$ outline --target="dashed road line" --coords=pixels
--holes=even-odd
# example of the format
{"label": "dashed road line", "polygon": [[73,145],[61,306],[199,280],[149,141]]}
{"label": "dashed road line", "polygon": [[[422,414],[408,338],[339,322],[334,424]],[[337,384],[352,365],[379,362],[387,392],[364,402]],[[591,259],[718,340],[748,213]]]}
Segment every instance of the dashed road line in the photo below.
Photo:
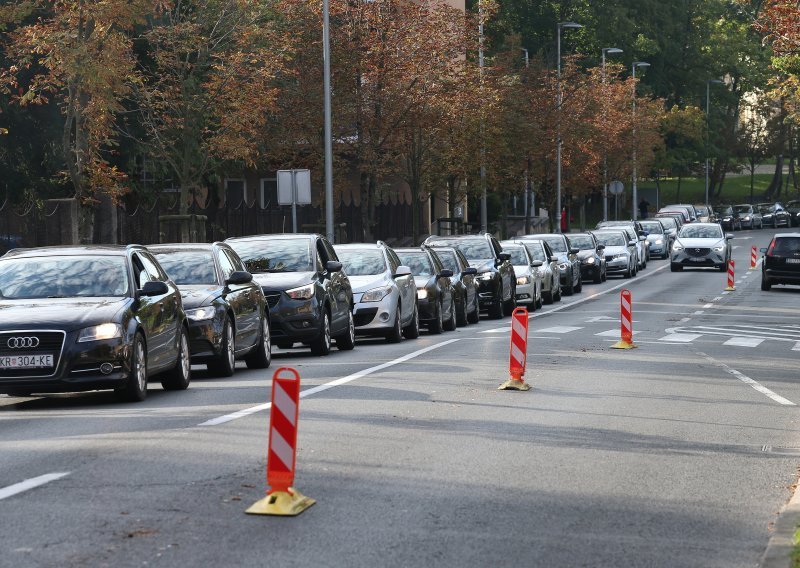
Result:
{"label": "dashed road line", "polygon": [[660,338],[657,340],[667,343],[689,343],[697,339],[703,335],[701,334],[691,334],[675,333],[671,333],[668,335]]}
{"label": "dashed road line", "polygon": [[769,398],[782,405],[789,406],[795,406],[795,403],[781,396],[747,376],[723,363],[716,360],[704,353],[699,352],[697,353],[714,365],[722,369]]}
{"label": "dashed road line", "polygon": [[2,500],[57,480],[62,478],[70,474],[70,472],[55,472],[28,479],[18,483],[0,489],[0,500]]}
{"label": "dashed road line", "polygon": [[544,328],[535,330],[538,333],[547,333],[564,334],[583,329],[582,327],[562,326],[553,326],[555,327]]}

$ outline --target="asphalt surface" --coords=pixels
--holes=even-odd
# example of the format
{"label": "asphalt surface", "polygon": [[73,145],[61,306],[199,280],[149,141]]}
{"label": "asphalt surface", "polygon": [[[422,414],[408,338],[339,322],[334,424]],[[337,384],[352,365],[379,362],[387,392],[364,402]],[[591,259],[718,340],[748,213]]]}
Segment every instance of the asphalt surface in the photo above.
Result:
{"label": "asphalt surface", "polygon": [[[736,232],[737,291],[725,294],[726,275],[711,269],[670,273],[667,261],[654,260],[632,280],[611,279],[535,313],[530,320],[527,380],[534,388],[526,393],[495,390],[508,376],[509,319],[489,320],[451,332],[390,345],[380,340],[359,340],[356,350],[316,359],[303,350],[277,351],[268,372],[249,371],[241,364],[231,379],[213,379],[197,366],[188,391],[164,392],[155,384],[143,404],[118,404],[108,392],[23,398],[0,397],[0,566],[504,566],[756,566],[764,552],[778,512],[793,494],[800,455],[797,421],[800,392],[797,369],[800,352],[800,287],[759,291],[759,271],[748,271],[750,246],[765,247],[772,231]],[[268,410],[252,410],[268,400],[272,371],[285,364],[301,372],[304,391],[327,384],[301,399],[296,487],[318,503],[296,518],[248,516],[243,511],[264,495]],[[611,350],[619,328],[619,290],[624,286],[633,293],[634,350]],[[17,492],[8,489],[28,480],[41,485]]]}

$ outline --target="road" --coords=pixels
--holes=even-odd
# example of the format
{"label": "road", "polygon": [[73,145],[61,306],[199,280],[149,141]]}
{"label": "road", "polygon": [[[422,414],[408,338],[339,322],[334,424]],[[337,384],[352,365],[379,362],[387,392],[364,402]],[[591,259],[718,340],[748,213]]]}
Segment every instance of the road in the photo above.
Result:
{"label": "road", "polygon": [[[724,293],[725,275],[716,271],[670,272],[667,261],[653,261],[633,280],[612,279],[531,315],[527,379],[534,389],[526,393],[495,390],[507,377],[509,320],[487,321],[449,333],[391,345],[379,340],[360,340],[356,350],[314,359],[301,350],[277,351],[269,372],[240,369],[229,379],[211,379],[198,367],[187,392],[166,392],[153,385],[144,404],[117,404],[108,392],[20,399],[0,395],[0,525],[3,531],[0,566],[500,566],[755,566],[764,552],[777,511],[790,499],[799,461],[797,360],[800,353],[800,288],[760,292],[758,271],[748,272],[750,246],[766,246],[771,232],[743,231],[733,241],[738,272],[735,292]],[[318,503],[297,518],[251,517],[243,511],[264,495],[268,411],[259,408],[268,398],[272,370],[284,364],[299,369],[305,391],[320,386],[301,400],[296,487]],[[636,350],[610,350],[618,337],[619,289],[632,290]]]}

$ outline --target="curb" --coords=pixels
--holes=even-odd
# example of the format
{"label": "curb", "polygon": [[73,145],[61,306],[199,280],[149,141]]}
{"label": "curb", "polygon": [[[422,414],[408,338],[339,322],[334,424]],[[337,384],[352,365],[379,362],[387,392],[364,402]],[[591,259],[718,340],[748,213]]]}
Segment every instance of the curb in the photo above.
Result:
{"label": "curb", "polygon": [[759,568],[791,568],[792,564],[791,553],[794,547],[794,534],[800,525],[800,487],[797,487],[789,502],[780,512],[775,525],[775,530],[769,541],[759,564]]}

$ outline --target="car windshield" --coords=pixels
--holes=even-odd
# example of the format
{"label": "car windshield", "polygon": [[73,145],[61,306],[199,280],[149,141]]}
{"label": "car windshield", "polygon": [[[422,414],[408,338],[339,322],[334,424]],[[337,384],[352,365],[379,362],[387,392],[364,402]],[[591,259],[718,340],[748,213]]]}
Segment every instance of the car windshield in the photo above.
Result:
{"label": "car windshield", "polygon": [[555,235],[551,236],[545,236],[539,237],[548,244],[553,252],[567,252],[565,239],[560,236]]}
{"label": "car windshield", "polygon": [[790,211],[795,212],[800,211],[800,201],[791,201],[787,203],[786,208]]}
{"label": "car windshield", "polygon": [[441,262],[445,269],[451,270],[454,274],[458,274],[460,271],[456,257],[455,252],[450,251],[446,251],[436,250],[437,254]]}
{"label": "car windshield", "polygon": [[511,257],[511,261],[512,265],[519,266],[528,265],[529,263],[528,259],[525,253],[525,249],[521,246],[516,246],[512,247],[504,248],[504,252],[510,253]]}
{"label": "car windshield", "polygon": [[731,208],[726,206],[727,207],[715,207],[714,210],[718,215],[730,215],[731,213]]}
{"label": "car windshield", "polygon": [[663,234],[663,227],[660,222],[641,222],[642,226],[644,230],[651,234]]}
{"label": "car windshield", "polygon": [[0,261],[0,296],[7,299],[31,299],[85,297],[118,297],[127,295],[129,288],[125,256],[52,256],[51,257],[13,258]]}
{"label": "car windshield", "polygon": [[410,269],[413,276],[429,276],[433,275],[433,267],[429,258],[425,252],[419,251],[396,251],[403,265],[408,266]]}
{"label": "car windshield", "polygon": [[239,241],[235,241],[228,243],[236,251],[251,273],[290,272],[298,272],[313,271],[313,266],[309,238],[301,239],[266,239]]}
{"label": "car windshield", "polygon": [[723,236],[722,230],[719,226],[703,225],[687,225],[682,228],[678,237],[685,238],[709,238],[721,239]]}
{"label": "car windshield", "polygon": [[547,262],[547,258],[545,252],[541,243],[537,241],[532,242],[528,242],[522,243],[525,245],[533,260],[538,260],[543,262]]}
{"label": "car windshield", "polygon": [[677,223],[675,219],[670,217],[659,217],[659,223],[663,226],[661,227],[672,228],[677,228]]}
{"label": "car windshield", "polygon": [[751,209],[751,206],[747,205],[738,205],[734,207],[735,214],[736,213],[749,213]]}
{"label": "car windshield", "polygon": [[709,211],[707,207],[705,206],[699,205],[701,206],[696,206],[694,207],[697,215],[700,216],[705,216],[709,215]]}
{"label": "car windshield", "polygon": [[623,247],[627,244],[623,235],[619,233],[597,233],[595,236],[600,244],[607,246],[618,246]]}
{"label": "car windshield", "polygon": [[769,204],[761,204],[757,205],[759,213],[768,213],[772,212],[773,206]]}
{"label": "car windshield", "polygon": [[210,252],[195,250],[167,250],[163,251],[151,250],[170,278],[178,285],[210,285],[217,284],[217,276],[213,258]]}
{"label": "car windshield", "polygon": [[482,238],[475,238],[473,239],[437,239],[429,243],[431,247],[443,246],[456,248],[462,252],[467,259],[471,261],[476,260],[483,260],[495,258],[492,249],[488,241]]}
{"label": "car windshield", "polygon": [[569,239],[572,247],[577,248],[581,250],[591,250],[595,249],[595,245],[593,241],[590,236],[584,235],[570,235]]}
{"label": "car windshield", "polygon": [[387,268],[386,262],[383,254],[380,250],[374,249],[346,249],[342,250],[337,248],[336,253],[343,265],[344,272],[349,276],[356,276],[377,275],[386,272]]}
{"label": "car windshield", "polygon": [[780,236],[782,237],[776,237],[774,246],[771,252],[780,254],[795,253],[800,251],[800,237]]}

